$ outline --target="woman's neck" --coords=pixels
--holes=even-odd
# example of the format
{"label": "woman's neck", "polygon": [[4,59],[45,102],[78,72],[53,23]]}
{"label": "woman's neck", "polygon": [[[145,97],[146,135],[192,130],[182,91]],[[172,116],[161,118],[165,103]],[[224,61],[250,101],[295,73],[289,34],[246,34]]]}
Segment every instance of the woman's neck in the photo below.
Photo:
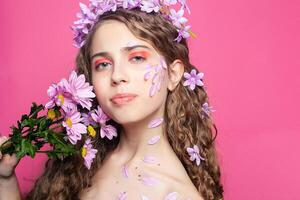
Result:
{"label": "woman's neck", "polygon": [[[160,118],[161,116],[150,116],[143,120],[138,122],[140,123],[135,123],[123,125],[123,130],[120,134],[120,141],[114,152],[119,157],[119,161],[123,164],[128,163],[134,163],[139,162],[146,156],[159,156],[161,160],[164,156],[172,151],[172,148],[169,143],[167,138],[167,134],[164,133],[163,129],[164,121],[156,127],[152,128],[147,128],[150,121]],[[156,138],[160,137],[155,144],[149,144],[149,140]]]}

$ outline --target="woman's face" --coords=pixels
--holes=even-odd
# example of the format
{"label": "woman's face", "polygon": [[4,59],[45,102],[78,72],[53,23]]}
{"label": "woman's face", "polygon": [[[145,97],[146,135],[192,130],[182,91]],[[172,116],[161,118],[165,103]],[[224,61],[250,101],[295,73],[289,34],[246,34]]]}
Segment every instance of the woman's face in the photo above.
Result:
{"label": "woman's face", "polygon": [[[123,23],[113,20],[103,21],[96,31],[92,41],[91,50],[91,55],[92,81],[98,102],[106,114],[120,124],[125,124],[139,121],[151,115],[162,118],[168,89],[167,88],[168,81],[167,72],[167,67],[164,60],[152,46],[148,43],[135,37]],[[120,93],[130,93],[137,96],[130,101],[124,103],[125,98],[112,100],[113,97]]]}

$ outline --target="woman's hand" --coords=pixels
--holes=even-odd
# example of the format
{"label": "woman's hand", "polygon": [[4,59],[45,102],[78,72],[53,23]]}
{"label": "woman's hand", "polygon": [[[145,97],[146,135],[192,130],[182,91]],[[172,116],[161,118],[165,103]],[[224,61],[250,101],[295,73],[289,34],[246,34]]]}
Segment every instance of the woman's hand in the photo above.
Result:
{"label": "woman's hand", "polygon": [[[13,155],[6,154],[2,155],[0,151],[0,179],[10,178],[14,173],[14,170],[17,165],[19,161],[16,156],[16,154],[11,154]],[[4,136],[3,136],[1,137],[0,138],[0,147],[7,139],[8,141],[8,137]]]}

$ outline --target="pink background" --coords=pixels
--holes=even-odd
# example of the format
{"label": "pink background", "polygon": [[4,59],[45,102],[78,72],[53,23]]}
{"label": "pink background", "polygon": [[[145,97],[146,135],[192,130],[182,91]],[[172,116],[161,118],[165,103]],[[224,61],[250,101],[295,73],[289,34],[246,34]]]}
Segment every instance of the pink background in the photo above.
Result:
{"label": "pink background", "polygon": [[[222,179],[225,191],[225,199],[240,200],[266,199],[279,200],[293,200],[300,199],[299,185],[300,181],[300,163],[299,159],[300,147],[300,123],[299,116],[300,88],[299,73],[300,17],[299,13],[300,7],[299,1],[295,0],[286,1],[282,0],[238,0],[216,1],[195,0],[189,3],[192,13],[190,17],[193,32],[197,32],[198,38],[190,40],[192,61],[199,69],[205,73],[205,81],[212,106],[217,110],[214,114],[215,121],[219,131],[217,143],[222,169]],[[1,97],[0,132],[6,136],[9,132],[9,126],[15,123],[23,113],[28,113],[32,101],[44,104],[47,100],[46,90],[52,82],[57,82],[62,78],[67,76],[74,65],[74,60],[77,49],[72,46],[72,35],[70,27],[78,10],[78,1],[64,1],[58,0],[44,1],[36,0],[18,1],[2,0],[0,8],[1,29],[0,34],[1,45],[0,60],[1,71],[0,76]],[[39,155],[37,159],[23,158],[16,170],[23,193],[27,192],[35,179],[41,172],[45,157]]]}

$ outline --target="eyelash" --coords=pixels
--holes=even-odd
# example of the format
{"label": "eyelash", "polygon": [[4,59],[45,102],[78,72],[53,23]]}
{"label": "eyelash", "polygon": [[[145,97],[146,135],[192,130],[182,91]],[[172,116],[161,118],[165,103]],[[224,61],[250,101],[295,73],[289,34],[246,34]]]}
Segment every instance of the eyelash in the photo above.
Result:
{"label": "eyelash", "polygon": [[[136,58],[139,58],[139,61],[134,61],[135,63],[139,63],[144,61],[147,59],[145,57],[141,56],[140,56],[136,55],[138,56],[134,56],[131,58],[129,59],[132,60]],[[140,60],[141,59],[143,60]]]}
{"label": "eyelash", "polygon": [[109,62],[101,62],[103,63],[98,63],[95,67],[97,70],[101,65],[105,64],[107,67],[107,64],[112,64]]}
{"label": "eyelash", "polygon": [[[142,56],[134,56],[129,59],[130,61],[138,58],[139,59],[132,62],[136,63],[140,63],[146,60],[146,58]],[[98,67],[102,65],[106,65],[106,66],[112,63],[108,62],[100,62],[102,63],[98,63],[95,67],[96,69],[100,68]]]}

